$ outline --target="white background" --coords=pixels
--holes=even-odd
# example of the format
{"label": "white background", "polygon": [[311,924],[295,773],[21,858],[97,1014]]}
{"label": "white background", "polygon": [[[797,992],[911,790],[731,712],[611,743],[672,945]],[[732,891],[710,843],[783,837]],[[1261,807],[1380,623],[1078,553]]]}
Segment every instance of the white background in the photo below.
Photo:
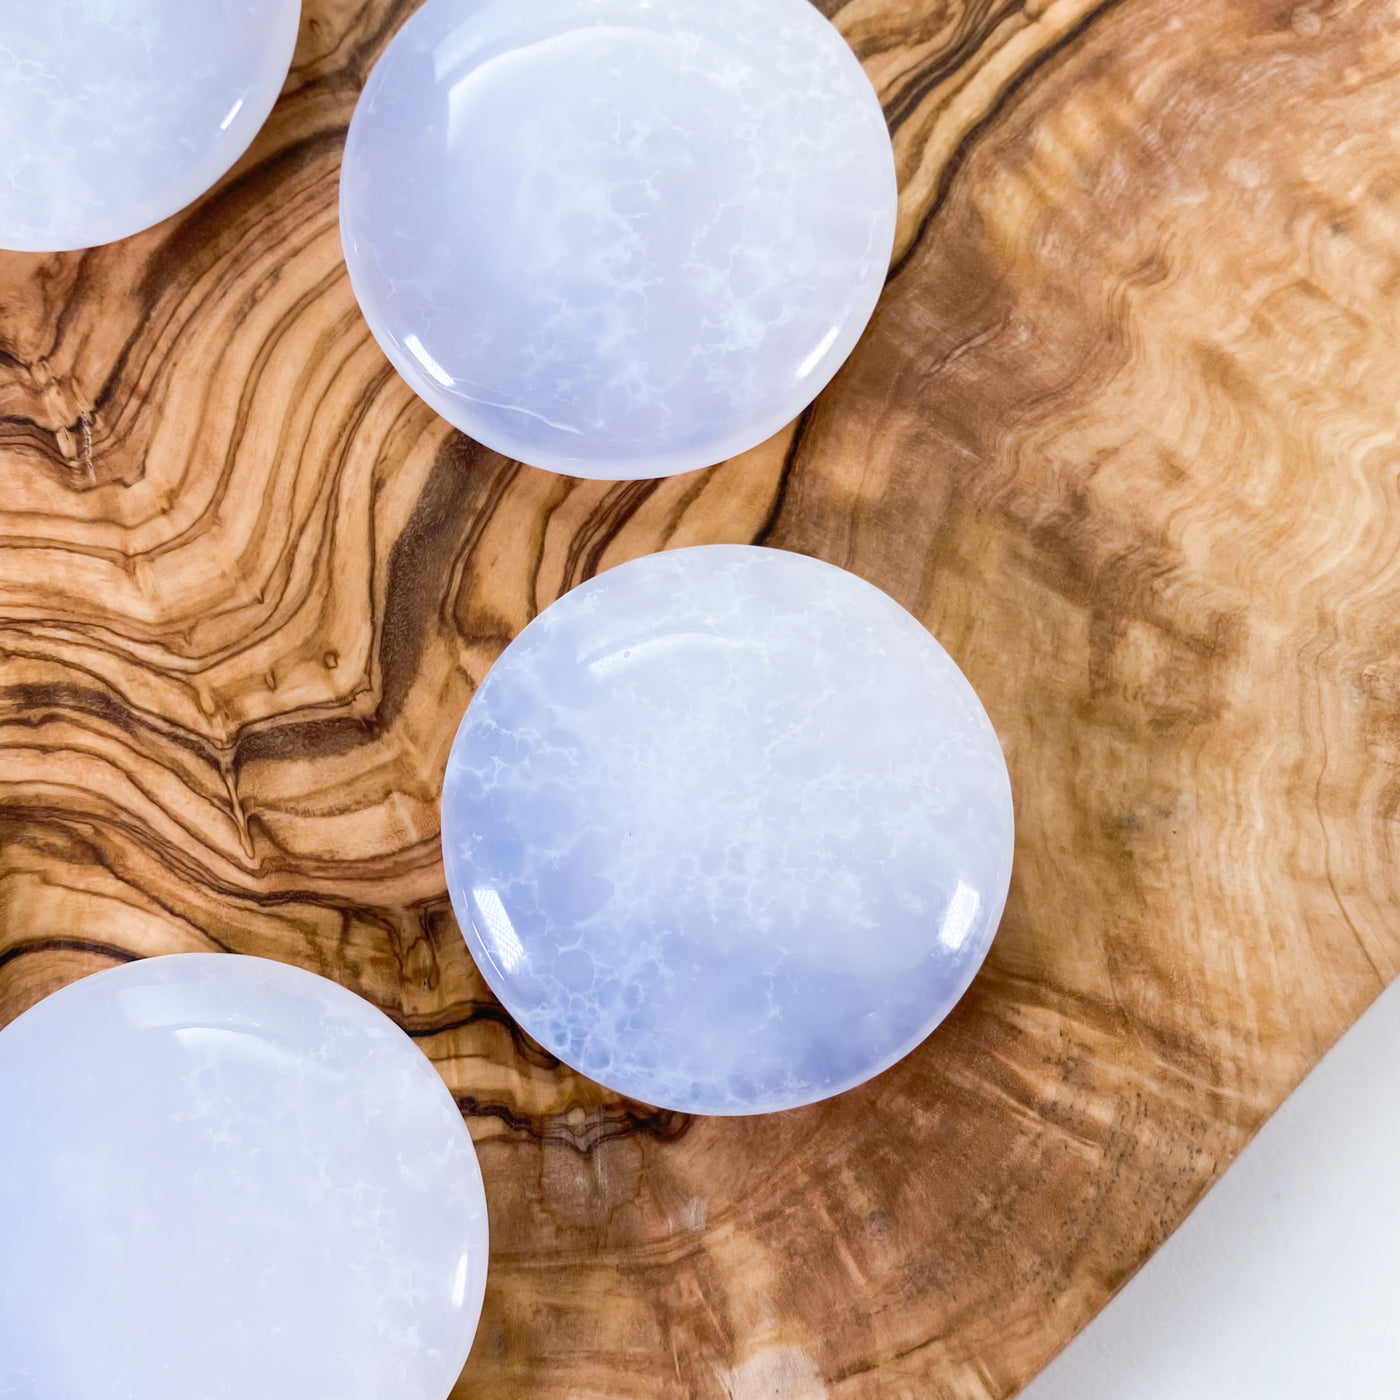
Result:
{"label": "white background", "polygon": [[1026,1400],[1400,1400],[1400,986],[1392,985],[1281,1107],[1182,1226],[1068,1349],[1021,1396]]}

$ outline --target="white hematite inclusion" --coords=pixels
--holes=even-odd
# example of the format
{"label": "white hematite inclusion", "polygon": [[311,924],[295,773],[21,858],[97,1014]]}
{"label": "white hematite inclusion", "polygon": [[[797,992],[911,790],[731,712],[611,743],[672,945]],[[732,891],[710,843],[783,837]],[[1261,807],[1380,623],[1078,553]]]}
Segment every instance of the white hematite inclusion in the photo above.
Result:
{"label": "white hematite inclusion", "polygon": [[123,238],[159,223],[208,191],[242,155],[269,114],[289,70],[299,24],[300,0],[0,0],[0,248],[44,252],[81,249]]}
{"label": "white hematite inclusion", "polygon": [[487,1260],[487,1210],[474,1148],[450,1093],[417,1047],[382,1013],[347,990],[309,973],[256,958],[195,954],[149,959],[99,973],[54,993],[0,1032],[0,1396],[44,1400],[445,1400],[466,1359],[482,1304]]}
{"label": "white hematite inclusion", "polygon": [[397,35],[373,70],[351,123],[342,174],[341,229],[353,286],[375,336],[406,381],[443,416],[487,446],[534,465],[592,478],[640,478],[709,466],[763,441],[806,407],[850,353],[872,312],[888,268],[896,217],[896,181],[887,128],[871,85],[841,35],[805,0],[428,0]]}
{"label": "white hematite inclusion", "polygon": [[1003,910],[1011,870],[1013,825],[1009,778],[995,733],[970,684],[926,629],[888,596],[850,573],[800,555],[743,546],[707,546],[654,555],[615,568],[569,593],[527,626],[491,669],[471,703],[451,752],[443,801],[443,841],[450,893],[473,955],[500,1000],[531,1034],[562,1059],[623,1094],[672,1109],[731,1114],[799,1106],[861,1083],[913,1049],[953,1007],[983,960]]}

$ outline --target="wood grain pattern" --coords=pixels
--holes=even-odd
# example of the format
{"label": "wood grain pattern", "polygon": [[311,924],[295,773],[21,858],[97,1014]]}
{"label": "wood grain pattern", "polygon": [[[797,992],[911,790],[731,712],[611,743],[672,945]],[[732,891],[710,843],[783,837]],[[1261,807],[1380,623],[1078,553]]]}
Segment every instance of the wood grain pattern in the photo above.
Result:
{"label": "wood grain pattern", "polygon": [[[340,257],[335,216],[338,153],[359,86],[412,0],[310,0],[286,96],[249,156],[201,205],[149,234],[81,256],[0,258],[0,1020],[115,958],[220,947],[295,961],[362,991],[418,1037],[471,1117],[492,1204],[493,1271],[481,1333],[457,1394],[493,1400],[1004,1397],[1038,1369],[1160,1242],[1300,1076],[1400,968],[1400,446],[1400,7],[1375,0],[827,0],[879,87],[895,136],[903,192],[897,260],[882,308],[852,361],[803,421],[741,460],[666,482],[579,483],[508,463],[448,430],[389,370],[358,315]],[[931,625],[980,690],[1007,749],[1018,806],[1017,870],[1003,930],[973,991],[931,1042],[870,1086],[810,1110],[751,1120],[692,1120],[621,1101],[555,1063],[502,1015],[468,960],[442,890],[436,806],[449,741],[476,681],[535,611],[599,568],[669,544],[758,540],[841,563],[885,588]]]}

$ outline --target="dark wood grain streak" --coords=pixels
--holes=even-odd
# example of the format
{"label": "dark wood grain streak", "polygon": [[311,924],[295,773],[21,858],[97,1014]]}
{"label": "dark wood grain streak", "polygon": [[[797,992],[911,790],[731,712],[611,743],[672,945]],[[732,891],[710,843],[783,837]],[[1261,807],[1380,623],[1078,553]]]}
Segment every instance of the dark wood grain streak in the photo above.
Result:
{"label": "dark wood grain streak", "polygon": [[885,97],[883,106],[891,133],[896,133],[929,95],[971,61],[979,50],[995,33],[999,25],[1014,16],[1025,15],[1025,6],[1014,1],[1000,6],[969,6],[958,14],[956,28],[947,44],[935,51],[936,56],[913,70],[899,88]]}
{"label": "dark wood grain streak", "polygon": [[[897,252],[890,271],[890,279],[897,277],[916,250],[920,241],[950,195],[957,175],[982,136],[990,129],[1023,86],[1035,79],[1044,67],[1079,43],[1095,23],[1125,0],[1100,0],[1099,4],[1083,15],[1066,31],[1042,49],[997,93],[994,100],[963,133],[942,166],[932,193],[916,222],[912,233]],[[930,71],[901,107],[901,115],[908,115],[915,103],[932,91],[943,74]],[[890,112],[891,130],[897,131],[901,116]]]}
{"label": "dark wood grain streak", "polygon": [[0,953],[0,968],[21,957],[58,953],[81,953],[119,963],[137,960],[138,955],[118,946],[104,944],[93,940],[49,938],[35,941],[13,943]]}

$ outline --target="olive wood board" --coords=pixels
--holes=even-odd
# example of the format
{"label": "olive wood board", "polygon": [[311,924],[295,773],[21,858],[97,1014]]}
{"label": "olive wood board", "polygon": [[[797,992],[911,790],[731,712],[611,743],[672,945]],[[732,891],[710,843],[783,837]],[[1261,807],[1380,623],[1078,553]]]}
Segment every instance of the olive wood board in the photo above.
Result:
{"label": "olive wood board", "polygon": [[[215,948],[288,960],[340,980],[394,1016],[437,1066],[469,1119],[491,1198],[492,1274],[480,1331],[456,1395],[481,1400],[983,1400],[1011,1395],[1054,1355],[1167,1236],[1287,1093],[1400,968],[1400,7],[1377,0],[854,0],[825,6],[876,84],[893,134],[902,195],[895,259],[880,308],[850,363],[798,423],[740,459],[666,481],[573,481],[506,460],[457,434],[405,388],[371,338],[350,291],[337,230],[337,165],[356,95],[412,0],[308,0],[285,96],[245,159],[198,205],[148,233],[80,255],[0,255],[0,1022],[71,979],[137,956]],[[801,551],[856,571],[926,622],[976,685],[1003,740],[1018,808],[1016,867],[1005,918],[984,970],[955,1012],[918,1051],[865,1087],[813,1108],[765,1117],[698,1120],[624,1101],[558,1064],[504,1015],[470,962],[444,892],[437,803],[455,725],[491,661],[539,609],[599,569],[659,549],[722,540]]]}

